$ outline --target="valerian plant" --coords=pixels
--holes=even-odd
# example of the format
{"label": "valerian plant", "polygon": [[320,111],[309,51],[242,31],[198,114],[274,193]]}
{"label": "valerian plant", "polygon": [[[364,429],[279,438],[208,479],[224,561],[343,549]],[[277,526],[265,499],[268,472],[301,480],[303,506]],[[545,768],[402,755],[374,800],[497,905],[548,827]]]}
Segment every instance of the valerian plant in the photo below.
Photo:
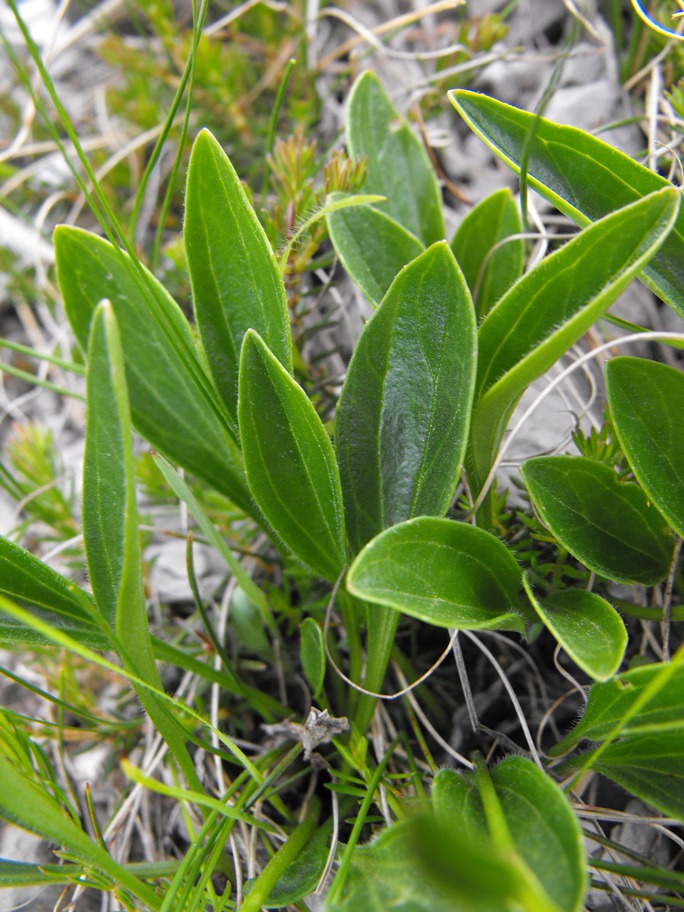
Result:
{"label": "valerian plant", "polygon": [[[670,630],[684,515],[684,379],[676,368],[623,355],[608,362],[605,379],[612,423],[631,478],[588,456],[545,456],[527,460],[521,472],[536,511],[558,549],[586,569],[578,586],[568,577],[535,580],[501,536],[493,478],[506,428],[520,399],[609,309],[633,278],[640,278],[680,314],[684,314],[684,225],[680,190],[602,142],[472,92],[452,92],[452,104],[480,138],[582,228],[575,237],[525,272],[521,215],[509,191],[498,191],[477,206],[448,241],[437,180],[424,149],[372,73],[364,73],[351,91],[346,140],[350,157],[368,161],[363,197],[333,191],[320,212],[341,263],[374,309],[356,343],[337,402],[332,436],[299,378],[283,276],[288,258],[277,259],[229,157],[209,131],[196,136],[188,170],[183,235],[193,299],[193,320],[131,253],[89,232],[62,225],[55,233],[57,276],[69,322],[86,361],[87,418],[82,513],[90,593],[6,538],[0,542],[2,633],[15,643],[54,643],[127,679],[169,751],[183,782],[164,793],[195,806],[198,832],[181,864],[140,869],[114,861],[103,843],[89,838],[68,799],[47,782],[28,742],[15,729],[0,751],[0,815],[60,845],[69,862],[57,868],[0,863],[3,883],[89,878],[131,908],[193,910],[237,825],[259,830],[269,858],[241,901],[244,912],[297,904],[321,884],[329,912],[388,909],[580,912],[596,860],[588,861],[578,811],[582,776],[591,769],[668,815],[684,821],[684,652],[619,674],[628,642],[629,600],[610,604],[609,583],[668,589],[656,617]],[[530,639],[545,629],[592,684],[583,718],[541,758],[534,744],[491,767],[478,755],[434,776],[430,801],[391,786],[387,825],[370,844],[359,845],[364,822],[388,779],[393,750],[371,760],[367,740],[401,624],[415,623],[456,631],[499,631]],[[216,640],[224,666],[212,672],[188,650],[154,636],[147,623],[132,446],[133,430],[153,447],[158,466],[207,539],[216,546],[270,637],[282,639],[274,585],[266,573],[248,572],[193,494],[192,484],[214,489],[230,501],[328,601],[335,624],[324,623],[318,603],[299,607],[301,669],[321,707],[300,722],[274,699],[248,686]],[[187,668],[243,700],[272,728],[299,744],[250,758],[233,737],[210,727],[203,715],[165,693],[156,662]],[[355,821],[344,846],[328,856],[335,822],[314,797],[300,815],[284,804],[278,781],[303,747],[307,757],[318,746]],[[209,751],[231,770],[232,782],[218,798],[205,786],[192,758],[197,747]],[[644,864],[642,873],[668,895],[683,888],[682,877]],[[127,775],[149,789],[162,786],[126,762]],[[468,510],[457,506],[461,487],[470,497]],[[633,876],[634,866],[614,864],[610,869]],[[235,908],[229,887],[221,908]],[[270,815],[256,813],[264,795]]]}

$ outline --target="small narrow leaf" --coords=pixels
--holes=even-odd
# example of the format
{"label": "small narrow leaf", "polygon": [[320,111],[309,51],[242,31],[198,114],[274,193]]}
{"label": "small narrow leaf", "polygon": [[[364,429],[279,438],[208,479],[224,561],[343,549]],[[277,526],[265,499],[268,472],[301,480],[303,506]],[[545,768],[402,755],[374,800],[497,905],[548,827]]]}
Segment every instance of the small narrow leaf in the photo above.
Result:
{"label": "small narrow leaf", "polygon": [[487,315],[493,306],[522,275],[524,262],[524,241],[520,238],[512,238],[523,231],[521,215],[509,188],[502,188],[483,199],[462,221],[451,243],[451,248],[461,268],[473,296],[477,314],[480,319]]}
{"label": "small narrow leaf", "polygon": [[[581,828],[564,795],[551,778],[530,761],[522,757],[514,756],[505,759],[492,770],[490,780],[494,792],[485,800],[479,779],[469,774],[459,775],[450,770],[442,770],[435,778],[433,798],[438,819],[473,841],[490,840],[492,853],[500,852],[516,863],[523,885],[537,890],[562,912],[578,912],[582,909],[587,887],[586,863]],[[487,808],[487,801],[495,801],[503,819],[510,845],[498,845]],[[533,910],[542,906],[529,905],[529,900],[524,907]]]}
{"label": "small narrow leaf", "polygon": [[655,585],[667,575],[672,557],[674,543],[660,514],[648,502],[642,490],[632,483],[621,482],[613,469],[585,457],[555,456],[537,458],[527,461],[522,468],[523,477],[541,518],[561,544],[592,571],[618,582]]}
{"label": "small narrow leaf", "polygon": [[69,852],[97,871],[109,876],[117,883],[129,891],[150,909],[160,909],[161,899],[153,888],[144,883],[118,863],[96,843],[92,841],[47,791],[26,776],[4,757],[0,755],[0,818],[23,828],[39,836]]}
{"label": "small narrow leaf", "polygon": [[663,664],[654,664],[633,669],[611,680],[596,684],[590,690],[587,706],[581,719],[571,732],[549,752],[553,756],[560,756],[584,739],[595,741],[604,741],[629,714],[629,720],[619,729],[622,735],[660,733],[665,735],[676,730],[684,730],[684,666],[676,669],[666,685],[658,689],[639,709],[635,715],[630,715],[636,701],[641,701],[646,691],[663,671]]}
{"label": "small narrow leaf", "polygon": [[466,524],[438,518],[419,517],[390,528],[373,539],[354,560],[347,577],[347,588],[353,594],[367,601],[392,608],[436,626],[465,629],[509,629],[524,632],[525,626],[522,617],[514,613],[521,581],[520,568],[511,553],[502,542],[482,529]]}
{"label": "small narrow leaf", "polygon": [[526,274],[492,309],[480,327],[477,387],[478,400],[473,417],[472,449],[475,467],[483,478],[488,472],[510,413],[527,386],[551,367],[611,305],[661,245],[671,228],[677,213],[680,194],[672,187],[646,198],[609,216],[586,229]]}
{"label": "small narrow leaf", "polygon": [[419,240],[388,215],[372,206],[339,210],[327,216],[327,224],[331,240],[344,268],[370,302],[376,306],[380,303],[395,277],[405,265],[420,255],[425,248]]}
{"label": "small narrow leaf", "polygon": [[377,205],[406,229],[428,245],[445,237],[441,197],[436,177],[428,156],[422,144],[396,110],[374,73],[368,70],[357,79],[350,93],[347,118],[347,144],[352,157],[367,157],[367,176],[363,190],[368,193],[376,193],[386,197],[386,202]]}
{"label": "small narrow leaf", "polygon": [[[557,124],[475,92],[458,90],[449,93],[451,102],[478,136],[518,174],[522,161],[526,158],[529,184],[562,212],[581,225],[585,225],[662,188],[671,186],[667,180],[600,140],[581,130]],[[644,271],[644,280],[684,317],[684,209],[681,209],[675,228]]]}
{"label": "small narrow leaf", "polygon": [[229,497],[242,509],[249,512],[253,505],[245,480],[239,451],[221,415],[220,406],[212,400],[211,382],[202,370],[189,326],[178,306],[151,274],[143,272],[148,283],[141,288],[141,274],[123,253],[104,240],[79,229],[60,225],[54,235],[58,278],[70,324],[81,347],[86,350],[91,320],[97,303],[105,298],[112,302],[121,333],[133,421],[138,431],[158,450]]}
{"label": "small narrow leaf", "polygon": [[344,523],[340,482],[331,442],[313,405],[304,392],[272,354],[256,332],[250,330],[244,337],[240,368],[239,403],[239,425],[247,476],[254,499],[279,538],[300,560],[327,579],[336,580],[346,561]]}
{"label": "small narrow leaf", "polygon": [[460,475],[467,437],[474,382],[476,350],[476,329],[471,297],[447,243],[436,243],[401,271],[358,341],[341,394],[336,418],[336,448],[343,488],[348,535],[354,553],[382,529],[417,515],[445,515]]}
{"label": "small narrow leaf", "polygon": [[606,382],[610,411],[621,446],[639,482],[653,503],[680,537],[684,537],[684,373],[664,364],[632,357],[618,357],[611,360],[606,368]]}
{"label": "small narrow leaf", "polygon": [[320,627],[313,618],[309,617],[302,622],[300,630],[300,654],[303,671],[314,698],[318,696],[323,686],[326,666],[326,657],[323,633]]}
{"label": "small narrow leaf", "polygon": [[623,621],[613,607],[599,595],[578,589],[568,589],[542,598],[535,595],[524,580],[528,596],[542,621],[573,661],[594,680],[605,681],[615,674],[623,659],[628,637]]}
{"label": "small narrow leaf", "polygon": [[208,130],[202,130],[194,142],[188,170],[184,228],[184,238],[197,324],[215,384],[233,421],[237,422],[237,405],[239,358],[243,335],[250,327],[258,331],[273,353],[288,371],[292,371],[292,346],[285,290],[276,260],[265,233],[230,161],[217,141]]}

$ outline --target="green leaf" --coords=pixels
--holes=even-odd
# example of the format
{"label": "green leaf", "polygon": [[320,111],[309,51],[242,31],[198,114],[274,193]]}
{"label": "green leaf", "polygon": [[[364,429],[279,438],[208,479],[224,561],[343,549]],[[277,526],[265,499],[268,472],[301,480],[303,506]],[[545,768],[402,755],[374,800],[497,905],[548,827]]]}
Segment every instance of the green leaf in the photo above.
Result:
{"label": "green leaf", "polygon": [[[96,309],[91,328],[86,379],[87,408],[83,484],[83,534],[90,579],[96,605],[118,637],[116,647],[124,667],[159,690],[163,689],[155,663],[149,630],[143,584],[130,419],[123,354],[118,328],[111,303],[104,301]],[[136,687],[139,698],[169,745],[189,781],[194,785],[199,784],[192,761],[186,751],[184,731],[153,693],[144,688]]]}
{"label": "green leaf", "polygon": [[[53,614],[35,609],[31,609],[32,616],[75,639],[80,645],[99,650],[106,650],[111,648],[111,640],[103,631],[94,624],[68,619],[63,616]],[[6,645],[23,646],[29,648],[54,644],[52,640],[15,618],[0,617],[0,641]]]}
{"label": "green leaf", "polygon": [[521,580],[520,568],[511,553],[501,541],[480,528],[446,519],[419,517],[390,528],[373,539],[354,560],[347,577],[347,587],[352,594],[375,604],[385,605],[436,626],[465,629],[510,629],[524,632],[523,618],[514,613]]}
{"label": "green leaf", "polygon": [[617,582],[655,585],[667,576],[672,557],[674,543],[660,514],[649,503],[644,493],[637,485],[620,481],[614,470],[587,457],[571,456],[554,456],[529,459],[522,467],[523,478],[543,521],[563,547],[592,571]]}
{"label": "green leaf", "polygon": [[313,618],[309,617],[302,622],[300,630],[300,656],[303,671],[314,698],[318,696],[323,686],[326,667],[326,656],[324,642],[323,631]]}
{"label": "green leaf", "polygon": [[21,605],[39,609],[75,622],[96,624],[97,616],[92,600],[87,593],[36,557],[8,539],[0,536],[0,591],[15,600]]}
{"label": "green leaf", "polygon": [[626,629],[620,616],[608,602],[596,594],[578,589],[567,589],[542,598],[535,595],[524,578],[527,594],[539,617],[573,661],[594,680],[605,681],[614,675],[622,662],[628,638]]}
{"label": "green leaf", "polygon": [[[388,215],[372,206],[339,210],[327,216],[327,225],[331,240],[346,271],[371,303],[377,306],[402,268],[421,254],[425,247],[419,240]],[[340,194],[333,194],[333,199]]]}
{"label": "green leaf", "polygon": [[529,384],[548,370],[611,305],[663,242],[676,216],[680,195],[672,187],[608,216],[585,230],[526,274],[492,309],[480,327],[477,390],[478,397],[472,423],[472,450],[475,468],[481,480],[488,472],[512,409]]}
{"label": "green leaf", "polygon": [[40,836],[70,853],[95,870],[109,876],[141,901],[144,908],[160,909],[161,899],[153,888],[145,884],[119,864],[86,834],[58,804],[54,797],[43,787],[25,776],[6,757],[0,756],[0,818]]}
{"label": "green leaf", "polygon": [[[531,912],[542,908],[541,901],[546,897],[546,908],[556,908],[565,912],[578,912],[582,909],[587,887],[586,865],[581,828],[564,795],[551,778],[530,761],[522,757],[514,756],[505,759],[488,775],[457,774],[451,770],[441,770],[434,779],[433,800],[438,819],[473,843],[489,841],[492,854],[513,862],[519,873],[518,897]],[[530,890],[537,892],[538,900],[528,894]]]}
{"label": "green leaf", "polygon": [[[635,735],[613,742],[602,751],[590,767],[616,782],[631,793],[659,810],[684,822],[684,734],[684,730],[679,729],[657,734]],[[584,764],[591,755],[585,754],[576,759]]]}
{"label": "green leaf", "polygon": [[520,212],[509,188],[502,188],[486,197],[465,216],[451,242],[451,247],[472,293],[478,318],[486,316],[493,306],[521,276],[523,271],[525,246],[522,238],[510,239],[512,235],[520,234],[523,229]]}
{"label": "green leaf", "polygon": [[336,422],[336,447],[344,498],[348,535],[354,553],[382,529],[417,515],[445,515],[460,475],[467,437],[475,373],[476,333],[472,302],[461,273],[446,243],[435,244],[402,270],[359,338],[339,400]]}
{"label": "green leaf", "polygon": [[428,245],[445,237],[441,195],[434,171],[424,147],[394,107],[374,73],[367,71],[356,80],[349,97],[347,120],[347,144],[351,157],[367,157],[367,175],[363,192],[382,194],[388,201],[377,205],[406,229]]}
{"label": "green leaf", "polygon": [[595,741],[605,740],[619,725],[621,735],[646,734],[666,734],[679,730],[684,731],[684,667],[677,668],[665,686],[661,687],[621,726],[621,721],[629,715],[636,702],[642,700],[646,690],[663,671],[662,663],[636,668],[606,682],[593,685],[590,691],[587,706],[580,721],[566,737],[549,751],[551,756],[560,756],[584,739]]}
{"label": "green leaf", "polygon": [[313,892],[324,871],[328,856],[333,821],[330,817],[310,838],[302,850],[286,868],[264,903],[264,909],[281,909],[296,903]]}
{"label": "green leaf", "polygon": [[[455,906],[451,892],[442,888],[434,877],[419,877],[416,868],[416,851],[418,842],[410,821],[402,821],[386,830],[370,844],[355,849],[344,885],[338,897],[326,903],[325,912],[386,912],[391,909],[407,912],[466,912],[500,912],[501,906],[472,905],[475,890],[471,884],[462,893],[470,893],[470,905]],[[478,856],[481,872],[485,871],[484,860]],[[472,862],[473,851],[466,854],[468,862]],[[486,896],[486,882],[483,877],[484,891]]]}
{"label": "green leaf", "polygon": [[103,301],[98,307],[92,320],[86,377],[87,405],[83,484],[83,534],[90,581],[96,605],[113,629],[132,647],[141,646],[148,669],[152,660],[143,589],[131,429],[123,357],[118,329],[111,305]]}
{"label": "green leaf", "polygon": [[621,446],[639,482],[653,503],[680,537],[684,537],[684,373],[664,364],[632,357],[618,357],[611,360],[606,367],[606,382],[610,411]]}
{"label": "green leaf", "polygon": [[232,164],[215,138],[205,129],[199,133],[193,146],[188,170],[185,207],[184,237],[197,325],[215,384],[233,421],[237,422],[237,403],[240,348],[244,334],[250,327],[258,331],[273,353],[288,371],[292,372],[292,346],[285,290],[276,260],[265,233],[250,203]]}
{"label": "green leaf", "polygon": [[54,235],[58,278],[70,324],[82,348],[86,349],[90,325],[96,305],[105,298],[112,302],[121,332],[133,421],[137,430],[158,450],[230,498],[248,513],[253,505],[247,487],[239,451],[213,397],[210,381],[201,368],[190,329],[179,308],[159,283],[147,271],[141,288],[141,266],[136,267],[123,253],[104,240],[79,229],[60,225]]}
{"label": "green leaf", "polygon": [[271,858],[258,876],[251,884],[251,888],[240,906],[241,912],[260,912],[267,902],[272,892],[293,864],[295,864],[310,841],[314,829],[316,825],[320,807],[319,800],[315,798],[308,804],[308,812],[305,818],[294,830]]}
{"label": "green leaf", "polygon": [[346,562],[344,521],[340,482],[331,442],[313,405],[303,390],[275,358],[255,331],[250,330],[244,337],[240,368],[239,397],[239,425],[247,476],[254,499],[278,537],[300,560],[325,578],[335,581]]}
{"label": "green leaf", "polygon": [[[106,628],[92,601],[90,595],[33,555],[8,539],[0,536],[0,592],[31,611],[33,615],[70,635],[80,643],[96,649],[110,648],[111,644]],[[0,617],[0,642],[29,646],[45,645],[51,642],[30,627],[11,617]]]}
{"label": "green leaf", "polygon": [[[478,136],[517,173],[526,157],[529,184],[562,212],[581,225],[585,225],[662,188],[671,186],[667,180],[602,141],[579,129],[560,125],[471,91],[457,90],[449,93],[451,102]],[[644,279],[659,296],[684,316],[684,209],[681,209],[675,228],[644,271]]]}

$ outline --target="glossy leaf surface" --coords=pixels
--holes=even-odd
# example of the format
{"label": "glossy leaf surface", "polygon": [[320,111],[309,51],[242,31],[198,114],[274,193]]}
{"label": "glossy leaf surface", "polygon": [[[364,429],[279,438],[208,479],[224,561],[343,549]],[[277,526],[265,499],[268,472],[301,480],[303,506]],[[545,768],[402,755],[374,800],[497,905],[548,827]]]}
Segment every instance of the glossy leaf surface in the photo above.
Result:
{"label": "glossy leaf surface", "polygon": [[202,371],[189,327],[179,308],[149,272],[144,283],[138,271],[125,255],[104,240],[79,229],[59,226],[54,235],[58,278],[70,324],[82,348],[86,349],[90,325],[96,305],[105,298],[112,302],[121,333],[133,422],[142,436],[170,459],[207,482],[248,512],[252,506],[237,447],[220,415],[219,405],[212,403],[211,383]]}
{"label": "glossy leaf surface", "polygon": [[418,515],[444,515],[451,501],[460,474],[467,438],[474,383],[476,348],[475,320],[470,296],[449,247],[444,242],[434,245],[401,271],[360,337],[348,370],[338,406],[336,424],[336,444],[350,545],[354,553],[384,528]]}
{"label": "glossy leaf surface", "polygon": [[239,426],[248,481],[255,500],[278,537],[300,560],[325,578],[335,581],[346,561],[344,522],[340,482],[332,444],[314,407],[302,389],[272,354],[256,332],[248,331],[243,342],[240,370],[239,405]]}
{"label": "glossy leaf surface", "polygon": [[436,626],[466,629],[508,629],[524,631],[524,621],[514,612],[521,583],[520,567],[503,543],[485,531],[470,525],[437,518],[419,517],[388,529],[370,542],[353,562],[347,577],[347,588],[356,596],[372,603],[387,606]]}
{"label": "glossy leaf surface", "polygon": [[473,417],[473,458],[478,473],[486,476],[513,407],[529,384],[548,370],[608,308],[639,272],[667,236],[677,212],[679,194],[672,187],[614,213],[586,229],[527,273],[494,307],[480,326],[476,407]]}
{"label": "glossy leaf surface", "polygon": [[[550,753],[554,756],[561,755],[584,739],[595,741],[605,740],[618,725],[622,734],[666,734],[675,730],[684,730],[684,667],[677,668],[664,686],[656,688],[649,698],[647,688],[652,688],[664,667],[661,663],[636,668],[604,683],[595,684],[590,690],[587,706],[580,721],[573,729]],[[647,698],[636,714],[632,715],[634,705]],[[628,715],[632,716],[623,723]]]}
{"label": "glossy leaf surface", "polygon": [[596,594],[579,589],[568,589],[543,598],[536,595],[526,586],[529,598],[542,621],[573,661],[594,680],[604,681],[616,673],[623,658],[627,642],[627,632],[621,617],[607,601]]}
{"label": "glossy leaf surface", "polygon": [[392,282],[403,267],[418,256],[425,249],[423,244],[389,215],[372,206],[361,208],[351,208],[338,210],[328,215],[327,222],[330,238],[345,269],[369,301],[376,306],[380,303]]}
{"label": "glossy leaf surface", "polygon": [[637,485],[620,481],[613,469],[585,457],[555,456],[531,459],[522,466],[523,477],[543,521],[562,545],[591,570],[614,581],[654,586],[667,575],[675,541],[667,534],[665,522]]}
{"label": "glossy leaf surface", "polygon": [[606,368],[606,381],[610,411],[621,446],[639,482],[653,503],[680,537],[684,537],[684,373],[664,364],[633,357],[618,357],[611,360]]}
{"label": "glossy leaf surface", "polygon": [[347,144],[351,157],[367,158],[367,177],[363,187],[364,193],[376,193],[386,197],[386,202],[378,203],[378,208],[386,212],[406,229],[428,245],[445,237],[441,195],[434,171],[423,145],[394,107],[376,76],[369,70],[357,79],[350,94],[347,115]]}
{"label": "glossy leaf surface", "polygon": [[520,213],[510,190],[503,188],[487,196],[465,216],[451,242],[451,248],[461,268],[473,296],[478,317],[483,318],[497,302],[522,275],[524,262],[524,240],[508,238],[523,231]]}
{"label": "glossy leaf surface", "polygon": [[448,826],[459,829],[466,838],[490,844],[492,853],[511,859],[518,871],[520,900],[527,896],[526,908],[535,908],[534,890],[538,891],[536,902],[541,906],[544,898],[554,907],[565,912],[579,912],[583,907],[587,884],[583,839],[579,823],[565,797],[554,781],[528,759],[514,755],[505,759],[483,778],[480,774],[458,774],[449,769],[440,771],[435,778],[433,800],[438,818]]}
{"label": "glossy leaf surface", "polygon": [[195,141],[189,163],[185,205],[184,240],[192,287],[196,322],[215,384],[232,418],[236,423],[240,349],[244,333],[251,328],[256,330],[286,369],[292,370],[291,336],[285,291],[276,260],[265,233],[230,161],[217,141],[208,130],[202,130]]}
{"label": "glossy leaf surface", "polygon": [[[655,191],[671,186],[667,180],[600,140],[581,130],[557,124],[475,92],[458,90],[449,93],[451,102],[478,136],[515,171],[519,172],[524,157],[529,154],[528,169],[529,185],[581,226],[601,218],[611,212]],[[644,270],[644,278],[657,294],[684,316],[684,209],[679,214],[676,226],[656,255]]]}

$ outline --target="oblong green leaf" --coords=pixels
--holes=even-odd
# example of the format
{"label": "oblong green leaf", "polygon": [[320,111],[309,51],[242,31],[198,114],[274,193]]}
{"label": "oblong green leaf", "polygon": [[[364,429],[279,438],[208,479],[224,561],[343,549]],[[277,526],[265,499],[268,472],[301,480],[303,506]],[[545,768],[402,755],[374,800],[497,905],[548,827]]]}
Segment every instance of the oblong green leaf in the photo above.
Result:
{"label": "oblong green leaf", "polygon": [[483,318],[497,302],[521,276],[523,271],[525,246],[522,238],[512,238],[523,230],[520,212],[509,188],[502,188],[487,196],[465,216],[451,242],[451,248],[461,268],[473,296],[478,317]]}
{"label": "oblong green leaf", "polygon": [[[671,186],[668,181],[602,141],[579,129],[558,124],[477,93],[463,90],[449,92],[450,100],[471,128],[507,164],[517,173],[526,158],[529,184],[563,213],[582,226],[663,187]],[[684,209],[681,209],[675,227],[659,251],[644,269],[644,279],[659,296],[684,316]]]}
{"label": "oblong green leaf", "polygon": [[585,230],[526,274],[492,309],[480,327],[477,390],[479,398],[473,417],[472,453],[477,471],[483,476],[488,472],[511,411],[528,385],[552,366],[611,305],[664,241],[676,217],[680,194],[671,187],[608,216]]}
{"label": "oblong green leaf", "polygon": [[257,330],[272,352],[288,371],[292,372],[292,346],[285,290],[276,260],[263,228],[250,203],[230,160],[212,134],[206,129],[200,132],[194,143],[188,168],[183,235],[192,287],[196,322],[215,384],[233,420],[237,421],[238,378],[240,350],[244,333],[250,328]]}
{"label": "oblong green leaf", "polygon": [[573,661],[594,680],[605,681],[615,674],[623,659],[628,637],[625,626],[620,616],[608,602],[596,594],[578,589],[568,589],[542,598],[535,595],[525,582],[528,597],[542,621]]}
{"label": "oblong green leaf", "polygon": [[255,331],[251,330],[244,336],[240,368],[238,416],[240,432],[248,481],[255,500],[278,537],[300,560],[327,579],[336,580],[346,561],[344,522],[340,481],[331,442],[313,405],[302,389],[272,354]]}
{"label": "oblong green leaf", "polygon": [[96,605],[126,646],[137,673],[157,683],[158,679],[152,653],[143,586],[130,415],[121,340],[111,304],[103,301],[96,309],[91,325],[86,380],[87,405],[83,478],[83,536],[90,581]]}
{"label": "oblong green leaf", "polygon": [[674,543],[660,514],[648,502],[644,493],[637,485],[620,481],[616,473],[609,467],[582,456],[554,456],[529,459],[522,467],[523,477],[541,518],[561,544],[592,571],[617,582],[655,585],[667,576],[672,556]]}
{"label": "oblong green leaf", "polygon": [[341,209],[329,214],[327,218],[328,231],[336,252],[346,271],[370,302],[376,306],[380,303],[392,282],[403,267],[418,256],[424,249],[424,244],[387,214],[371,206],[360,208]]}
{"label": "oblong green leaf", "polygon": [[356,81],[350,93],[347,114],[347,144],[352,157],[367,157],[367,175],[363,192],[380,194],[386,197],[386,202],[378,204],[378,208],[386,212],[406,229],[428,245],[445,237],[445,232],[440,191],[434,171],[424,147],[392,104],[375,74],[366,70]]}
{"label": "oblong green leaf", "polygon": [[638,480],[650,499],[680,537],[684,537],[684,374],[668,365],[638,358],[624,356],[611,359],[606,368],[606,385],[611,416],[622,448]]}
{"label": "oblong green leaf", "polygon": [[[124,667],[158,690],[163,688],[155,662],[149,629],[143,583],[130,418],[123,353],[118,328],[111,303],[104,300],[98,305],[91,324],[86,381],[87,406],[83,479],[83,535],[90,580],[96,605],[117,635],[116,649]],[[198,782],[194,767],[185,747],[185,732],[154,693],[137,685],[136,692],[157,727],[165,738],[189,781],[194,784]]]}
{"label": "oblong green leaf", "polygon": [[254,508],[248,491],[238,448],[221,416],[220,406],[212,401],[211,383],[201,369],[189,326],[178,307],[158,282],[148,272],[141,288],[140,270],[123,253],[101,238],[76,228],[59,225],[54,234],[57,274],[69,322],[81,347],[86,350],[90,325],[97,302],[106,298],[112,302],[121,332],[133,421],[137,430],[158,450],[230,498],[247,513]]}
{"label": "oblong green leaf", "polygon": [[523,618],[514,612],[521,583],[521,572],[516,560],[502,542],[482,529],[466,524],[438,518],[418,517],[388,529],[369,542],[353,562],[347,576],[347,588],[353,594],[372,603],[387,606],[436,626],[465,629],[508,629],[524,631]]}
{"label": "oblong green leaf", "polygon": [[476,352],[476,328],[471,296],[446,241],[432,246],[400,272],[375,314],[367,323],[357,343],[339,401],[336,420],[336,449],[343,489],[348,535],[354,553],[384,528],[418,515],[444,515],[450,504],[460,473],[466,444],[473,393]]}
{"label": "oblong green leaf", "polygon": [[684,730],[684,667],[677,668],[664,686],[659,688],[638,710],[636,714],[631,715],[634,704],[643,698],[646,690],[663,670],[663,664],[654,664],[633,669],[606,682],[593,685],[590,691],[587,705],[581,719],[571,732],[549,751],[551,756],[561,756],[583,739],[594,741],[604,741],[629,714],[628,720],[619,728],[621,735],[668,733],[675,730]]}
{"label": "oblong green leaf", "polygon": [[[433,788],[433,800],[437,816],[445,825],[458,830],[474,841],[486,839],[490,842],[492,852],[502,852],[527,874],[526,880],[532,884],[536,883],[556,907],[564,912],[578,912],[582,909],[587,887],[586,861],[580,825],[564,795],[555,782],[531,761],[518,755],[505,759],[492,770],[490,778],[493,794],[486,795],[478,777],[470,774],[460,775],[449,769],[437,773]],[[500,816],[505,833],[498,833],[496,821],[491,819],[493,809]],[[492,798],[496,806],[491,809]]]}

